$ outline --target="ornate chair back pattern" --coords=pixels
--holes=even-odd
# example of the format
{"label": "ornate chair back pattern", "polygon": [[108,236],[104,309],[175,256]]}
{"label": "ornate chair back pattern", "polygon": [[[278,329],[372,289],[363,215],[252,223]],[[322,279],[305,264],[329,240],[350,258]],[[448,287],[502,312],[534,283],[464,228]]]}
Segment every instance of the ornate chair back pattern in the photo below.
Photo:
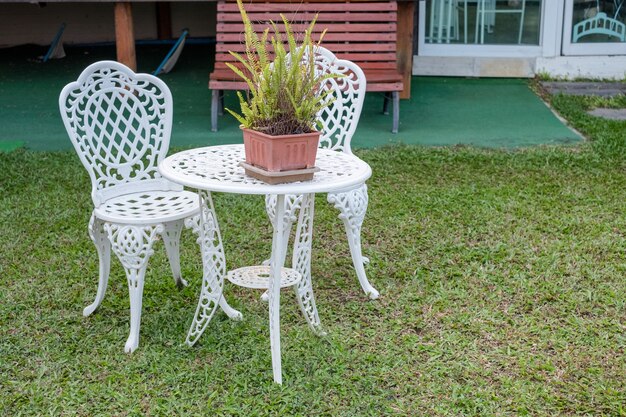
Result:
{"label": "ornate chair back pattern", "polygon": [[351,153],[351,140],[356,130],[362,109],[366,90],[366,81],[364,73],[359,66],[348,60],[337,59],[333,53],[322,47],[316,47],[316,69],[322,73],[342,74],[342,77],[332,78],[325,81],[322,90],[332,92],[328,95],[334,99],[331,105],[321,111],[318,117],[322,125],[322,134],[320,138],[320,147]]}
{"label": "ornate chair back pattern", "polygon": [[113,61],[101,61],[86,68],[75,82],[69,84],[63,89],[59,99],[61,114],[67,131],[82,163],[88,171],[92,182],[92,198],[96,207],[109,198],[137,190],[134,184],[141,180],[141,190],[145,191],[181,188],[162,178],[157,170],[158,163],[165,157],[168,150],[172,123],[172,96],[167,86],[159,78],[146,74],[136,74],[125,66]]}
{"label": "ornate chair back pattern", "polygon": [[606,13],[600,12],[595,16],[577,23],[574,27],[573,34],[573,42],[575,43],[579,41],[582,37],[595,34],[603,34],[609,36],[618,38],[621,42],[626,42],[626,25],[618,20],[608,17]]}

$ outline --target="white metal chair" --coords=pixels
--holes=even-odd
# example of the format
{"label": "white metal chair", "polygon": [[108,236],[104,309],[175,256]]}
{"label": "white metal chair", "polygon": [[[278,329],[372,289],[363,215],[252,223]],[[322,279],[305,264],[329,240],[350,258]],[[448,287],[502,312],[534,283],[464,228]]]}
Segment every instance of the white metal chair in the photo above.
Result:
{"label": "white metal chair", "polygon": [[[337,59],[333,53],[322,47],[316,47],[316,69],[321,72],[339,74],[344,76],[328,79],[322,87],[322,91],[331,91],[330,95],[334,100],[331,105],[321,111],[318,118],[322,126],[321,130],[320,147],[351,154],[351,140],[356,130],[361,113],[366,90],[366,80],[363,72],[358,65],[350,61]],[[361,229],[368,205],[367,185],[364,183],[351,189],[328,194],[327,201],[340,211],[339,217],[344,223],[354,267],[362,289],[372,299],[378,298],[379,293],[368,281],[363,264],[369,261],[363,256],[361,249]],[[290,229],[297,216],[295,212],[301,208],[302,196],[290,195],[285,200],[285,215],[286,229]],[[276,201],[276,196],[268,195],[266,199],[266,209],[271,221],[275,221],[274,217]],[[298,265],[298,254],[294,253],[293,265]],[[310,275],[310,265],[306,267],[301,273]]]}
{"label": "white metal chair", "polygon": [[[426,39],[432,43],[449,43],[454,40],[459,40],[459,9],[458,4],[459,0],[438,0],[431,2],[429,29],[429,35]],[[464,40],[466,43],[467,34]],[[464,13],[468,13],[465,8]],[[467,32],[466,27],[464,32]]]}
{"label": "white metal chair", "polygon": [[526,7],[526,0],[517,0],[516,2],[519,6],[506,9],[499,9],[497,6],[497,0],[477,0],[476,32],[475,37],[475,42],[477,43],[484,44],[485,32],[490,26],[495,26],[495,16],[498,14],[519,14],[520,18],[518,36],[518,44],[522,44],[523,31]]}
{"label": "white metal chair", "polygon": [[[109,276],[111,247],[123,265],[127,276],[130,299],[130,333],[124,350],[130,353],[138,347],[144,280],[148,262],[159,234],[162,237],[175,281],[178,286],[187,285],[181,275],[179,255],[179,238],[186,218],[188,227],[198,226],[200,209],[198,196],[161,177],[157,169],[158,164],[168,152],[172,122],[172,96],[166,84],[152,75],[135,73],[123,65],[112,61],[101,61],[88,66],[76,81],[65,86],[58,99],[63,122],[76,151],[89,174],[92,185],[91,195],[94,207],[89,226],[89,234],[97,249],[99,258],[99,282],[95,301],[84,309],[83,315],[88,316],[98,308],[104,298]],[[232,317],[237,314],[222,300],[219,305]]]}

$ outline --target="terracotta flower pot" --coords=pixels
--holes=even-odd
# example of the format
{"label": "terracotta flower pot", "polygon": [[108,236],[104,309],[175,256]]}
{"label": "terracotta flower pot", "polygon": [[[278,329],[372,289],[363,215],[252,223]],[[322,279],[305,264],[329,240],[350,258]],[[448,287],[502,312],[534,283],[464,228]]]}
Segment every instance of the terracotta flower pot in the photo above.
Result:
{"label": "terracotta flower pot", "polygon": [[315,161],[319,142],[320,132],[316,132],[304,134],[272,136],[256,131],[242,127],[245,151],[246,163],[259,167],[267,171],[271,171],[275,172],[311,168],[315,167]]}

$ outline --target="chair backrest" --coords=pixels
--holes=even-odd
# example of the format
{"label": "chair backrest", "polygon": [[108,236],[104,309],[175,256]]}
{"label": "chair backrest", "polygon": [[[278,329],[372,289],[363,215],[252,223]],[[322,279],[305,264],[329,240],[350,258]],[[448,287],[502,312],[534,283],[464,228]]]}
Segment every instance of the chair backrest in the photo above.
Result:
{"label": "chair backrest", "polygon": [[325,73],[338,74],[343,76],[326,80],[321,90],[330,91],[329,97],[333,97],[334,101],[326,108],[321,111],[318,117],[323,126],[320,141],[320,147],[351,153],[351,141],[357,127],[363,105],[366,89],[366,78],[360,67],[351,61],[339,59],[330,51],[322,47],[316,47],[315,52],[316,70]]}
{"label": "chair backrest", "polygon": [[175,185],[162,178],[158,172],[157,165],[167,155],[172,125],[172,95],[164,82],[150,74],[137,74],[122,64],[112,61],[101,61],[91,65],[84,70],[76,81],[66,85],[59,96],[59,105],[64,125],[81,161],[89,173],[92,184],[92,198],[96,207],[109,198],[139,190],[176,189]]}
{"label": "chair backrest", "polygon": [[618,20],[608,17],[605,13],[601,12],[592,17],[584,20],[576,24],[573,29],[573,37],[572,42],[576,43],[583,37],[596,34],[601,34],[618,38],[618,40],[623,42],[626,41],[626,25]]}

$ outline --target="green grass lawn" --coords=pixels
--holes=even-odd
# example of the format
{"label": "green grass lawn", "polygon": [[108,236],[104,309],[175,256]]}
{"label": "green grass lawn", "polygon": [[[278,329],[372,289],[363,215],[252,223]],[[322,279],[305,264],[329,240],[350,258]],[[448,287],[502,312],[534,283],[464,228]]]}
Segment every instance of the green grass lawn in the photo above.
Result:
{"label": "green grass lawn", "polygon": [[[114,259],[107,296],[97,314],[83,319],[81,309],[92,301],[96,291],[98,260],[86,230],[91,208],[88,177],[73,152],[46,153],[18,150],[0,157],[0,416],[39,415],[107,416],[111,415],[330,416],[413,416],[626,415],[626,122],[609,122],[586,115],[583,110],[595,106],[626,107],[626,98],[607,100],[556,96],[551,104],[592,141],[575,146],[503,151],[469,148],[390,147],[356,152],[374,168],[370,186],[370,208],[364,225],[363,250],[371,261],[366,271],[382,298],[370,302],[361,291],[353,271],[342,225],[323,197],[317,199],[313,266],[314,284],[321,320],[329,335],[320,339],[309,331],[290,290],[282,293],[283,387],[272,383],[267,307],[259,299],[260,293],[227,285],[226,294],[232,305],[244,313],[244,322],[231,322],[219,312],[195,348],[182,344],[194,310],[200,283],[200,257],[191,232],[185,232],[182,244],[183,273],[191,285],[179,292],[173,284],[162,245],[158,243],[146,277],[140,346],[131,356],[122,352],[129,328],[128,289],[119,261]],[[264,216],[262,198],[217,194],[215,198],[230,268],[262,261],[269,253],[271,228]]]}

